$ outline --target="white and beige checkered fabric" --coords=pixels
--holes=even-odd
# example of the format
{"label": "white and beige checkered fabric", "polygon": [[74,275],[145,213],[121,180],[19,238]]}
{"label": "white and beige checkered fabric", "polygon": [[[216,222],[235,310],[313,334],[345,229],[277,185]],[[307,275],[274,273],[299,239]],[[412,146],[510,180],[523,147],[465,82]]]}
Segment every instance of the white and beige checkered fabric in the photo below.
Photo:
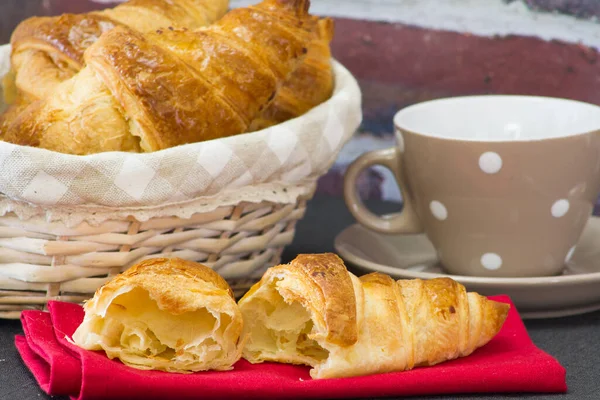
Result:
{"label": "white and beige checkered fabric", "polygon": [[[336,86],[333,98],[301,117],[262,131],[204,142],[185,145],[153,153],[139,154],[114,152],[82,156],[67,155],[40,149],[0,142],[0,192],[13,200],[27,202],[44,207],[90,205],[109,207],[146,207],[182,202],[206,196],[213,196],[225,190],[235,189],[270,182],[292,184],[323,174],[333,163],[340,149],[352,135],[361,121],[361,94],[355,79],[344,67],[335,62]],[[8,45],[0,48],[4,74],[7,67]]]}

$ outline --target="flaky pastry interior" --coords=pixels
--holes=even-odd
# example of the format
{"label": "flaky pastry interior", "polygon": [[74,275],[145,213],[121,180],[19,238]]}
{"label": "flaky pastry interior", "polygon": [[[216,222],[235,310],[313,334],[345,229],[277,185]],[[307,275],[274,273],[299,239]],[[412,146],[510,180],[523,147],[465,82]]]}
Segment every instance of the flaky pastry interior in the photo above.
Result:
{"label": "flaky pastry interior", "polygon": [[285,299],[278,290],[286,285],[284,280],[274,280],[271,284],[260,288],[246,305],[246,310],[244,317],[248,324],[248,330],[251,334],[244,351],[253,358],[265,361],[276,361],[309,365],[314,367],[326,360],[329,354],[315,339],[316,332],[310,311],[299,302],[289,298]]}
{"label": "flaky pastry interior", "polygon": [[74,343],[87,350],[103,350],[109,358],[117,358],[127,365],[140,369],[151,369],[182,373],[206,370],[228,370],[240,358],[242,342],[240,335],[242,330],[242,318],[229,287],[215,272],[202,265],[178,259],[151,259],[133,267],[98,290],[93,299],[85,305],[85,319],[73,335]]}

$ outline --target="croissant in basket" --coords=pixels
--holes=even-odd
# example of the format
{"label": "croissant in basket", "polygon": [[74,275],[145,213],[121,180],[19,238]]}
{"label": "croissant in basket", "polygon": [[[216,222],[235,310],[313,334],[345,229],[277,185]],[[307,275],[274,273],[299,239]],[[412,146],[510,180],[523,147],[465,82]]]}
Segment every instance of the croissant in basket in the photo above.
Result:
{"label": "croissant in basket", "polygon": [[[155,151],[187,143],[225,137],[249,131],[253,121],[274,102],[280,89],[303,62],[310,48],[317,43],[330,40],[332,25],[308,14],[308,0],[265,0],[256,6],[234,9],[211,26],[194,30],[169,28],[142,34],[121,25],[103,34],[84,54],[85,68],[63,83],[47,98],[31,104],[12,121],[3,127],[4,140],[21,145],[35,146],[70,154],[87,154],[108,151]],[[267,125],[279,122],[278,118],[269,116]],[[293,112],[305,112],[306,105]]]}
{"label": "croissant in basket", "polygon": [[305,58],[280,89],[272,103],[252,121],[249,131],[253,131],[263,129],[302,115],[331,97],[334,85],[333,71],[331,61],[330,43],[334,31],[332,19],[320,19],[317,26],[319,37],[310,44]]}
{"label": "croissant in basket", "polygon": [[144,261],[132,267],[97,290],[93,298],[85,304],[85,318],[73,335],[74,343],[87,350],[104,350],[109,358],[118,358],[125,364],[140,369],[151,369],[183,373],[207,370],[229,370],[240,357],[243,341],[241,337],[243,321],[230,287],[217,273],[204,265],[176,258],[157,258]]}
{"label": "croissant in basket", "polygon": [[467,293],[463,286],[447,277],[425,281],[416,279],[395,281],[387,275],[372,273],[359,278],[348,272],[340,258],[333,254],[300,255],[289,264],[270,268],[261,279],[238,303],[244,318],[244,334],[249,336],[242,356],[252,363],[267,361],[309,365],[313,367],[310,373],[313,378],[345,377],[406,370],[421,366],[426,366],[468,355],[491,340],[500,330],[508,314],[509,305],[492,301],[475,293]]}
{"label": "croissant in basket", "polygon": [[11,36],[11,71],[5,78],[5,99],[7,103],[28,103],[34,100],[47,97],[60,83],[76,74],[84,65],[84,51],[99,38],[101,34],[117,26],[125,26],[140,32],[150,32],[162,27],[174,26],[194,29],[211,24],[226,13],[230,0],[130,0],[114,8],[83,14],[68,14],[50,17],[32,17],[20,23]]}

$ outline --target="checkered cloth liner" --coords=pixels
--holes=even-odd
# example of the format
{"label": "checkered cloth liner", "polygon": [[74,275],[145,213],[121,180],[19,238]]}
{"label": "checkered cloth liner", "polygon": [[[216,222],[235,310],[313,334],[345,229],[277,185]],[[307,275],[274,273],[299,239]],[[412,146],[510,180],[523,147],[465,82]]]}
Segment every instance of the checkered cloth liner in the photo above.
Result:
{"label": "checkered cloth liner", "polygon": [[[101,153],[87,156],[68,155],[37,148],[24,147],[0,141],[0,192],[12,200],[21,201],[44,207],[88,205],[113,208],[162,206],[210,196],[213,200],[219,193],[260,184],[280,182],[289,186],[322,175],[331,166],[344,143],[351,137],[361,121],[361,93],[356,81],[344,67],[334,61],[336,85],[332,98],[301,117],[261,131],[216,140],[184,145],[152,153],[138,154],[118,152]],[[0,46],[0,75],[8,72],[10,47]]]}

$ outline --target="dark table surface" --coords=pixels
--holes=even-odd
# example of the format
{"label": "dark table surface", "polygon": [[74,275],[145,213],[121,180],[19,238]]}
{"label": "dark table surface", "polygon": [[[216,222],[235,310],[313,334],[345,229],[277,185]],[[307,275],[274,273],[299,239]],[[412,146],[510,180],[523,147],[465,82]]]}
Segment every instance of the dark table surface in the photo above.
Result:
{"label": "dark table surface", "polygon": [[[600,312],[559,319],[525,321],[526,325],[533,340],[538,346],[558,359],[567,371],[568,393],[563,395],[474,395],[452,396],[448,398],[475,399],[551,399],[555,400],[570,399],[600,399]],[[287,248],[284,254],[284,261],[288,261],[299,253],[333,251],[333,241],[336,234],[354,222],[341,199],[321,195],[310,201],[306,218],[298,225],[296,237],[292,245]],[[12,400],[49,399],[39,388],[32,376],[22,363],[13,343],[14,335],[22,332],[19,321],[0,320],[0,399]],[[371,209],[379,213],[388,213],[396,210],[396,205],[378,201],[372,201],[367,203]],[[444,396],[424,397],[431,399],[445,398]]]}

